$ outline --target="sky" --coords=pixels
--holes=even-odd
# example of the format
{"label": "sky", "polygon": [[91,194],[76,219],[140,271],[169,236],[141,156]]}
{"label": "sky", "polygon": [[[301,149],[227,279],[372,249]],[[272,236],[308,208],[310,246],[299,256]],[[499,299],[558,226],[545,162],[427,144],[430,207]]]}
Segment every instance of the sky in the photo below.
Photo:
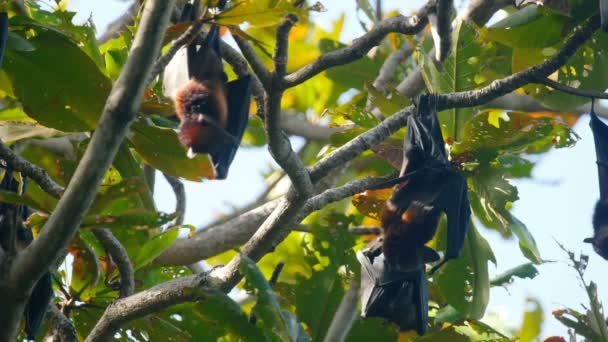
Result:
{"label": "sky", "polygon": [[[607,262],[594,253],[590,245],[582,243],[583,239],[592,235],[591,217],[595,203],[599,197],[593,140],[588,123],[589,117],[585,114],[573,129],[582,138],[574,147],[555,150],[534,158],[537,164],[530,179],[514,180],[513,184],[518,187],[520,200],[515,202],[512,213],[520,220],[524,222],[537,241],[543,259],[550,261],[538,267],[541,274],[534,279],[518,280],[507,288],[492,288],[486,318],[489,322],[495,316],[508,327],[516,328],[520,326],[527,298],[536,298],[540,303],[546,315],[541,336],[565,335],[567,329],[551,316],[551,311],[567,307],[582,310],[581,303],[588,303],[585,292],[574,270],[568,266],[567,256],[557,245],[556,240],[569,247],[574,252],[589,255],[589,265],[585,275],[587,280],[592,280],[598,284],[600,301],[608,304],[608,281]],[[186,182],[187,201],[188,205],[185,222],[200,226],[212,221],[220,215],[254,200],[264,190],[264,179],[261,174],[274,164],[265,148],[239,149],[227,180],[198,183]],[[102,2],[89,0],[70,0],[69,7],[78,12],[75,21],[83,21],[91,15],[97,26],[98,33],[104,32],[106,25],[128,7],[129,1],[106,0]],[[516,238],[505,241],[494,231],[479,226],[479,231],[489,242],[498,261],[497,265],[490,264],[490,278],[527,261],[520,252]],[[326,27],[343,13],[347,13],[342,41],[348,43],[362,32],[357,20],[354,0],[324,1],[327,12],[313,14],[314,20]],[[159,173],[154,194],[160,211],[172,212],[174,208],[174,195]],[[421,5],[421,1],[384,0],[385,10],[397,9],[406,15]],[[293,139],[294,149],[301,145],[301,140]],[[455,1],[460,8],[463,1]]]}

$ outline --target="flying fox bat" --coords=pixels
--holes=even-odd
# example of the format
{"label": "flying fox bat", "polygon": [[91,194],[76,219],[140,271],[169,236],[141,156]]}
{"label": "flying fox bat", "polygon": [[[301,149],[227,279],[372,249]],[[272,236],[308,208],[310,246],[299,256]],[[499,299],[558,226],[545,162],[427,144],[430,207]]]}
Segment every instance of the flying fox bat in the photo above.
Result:
{"label": "flying fox bat", "polygon": [[592,221],[594,232],[593,237],[585,239],[584,242],[591,243],[596,253],[608,261],[608,126],[600,120],[594,111],[592,105],[590,124],[594,138],[598,171],[600,198],[597,202],[595,207]]}
{"label": "flying fox bat", "polygon": [[[25,331],[27,340],[34,340],[38,334],[42,325],[48,307],[53,297],[52,280],[50,272],[46,272],[38,281],[35,285],[29,297],[24,310],[25,322]],[[23,249],[33,241],[33,236],[30,229],[26,228],[23,223],[29,217],[30,213],[29,209],[25,206],[21,205],[16,206],[11,204],[4,203],[0,203],[0,241],[5,249],[14,242],[6,240],[14,238],[18,249]],[[18,193],[24,193],[26,188],[27,181],[23,178],[21,186],[17,180],[13,177],[13,171],[10,167],[6,167],[4,175],[0,184],[0,189],[7,191]],[[9,233],[11,229],[13,233]]]}
{"label": "flying fox bat", "polygon": [[433,272],[448,260],[458,257],[463,246],[470,214],[466,180],[449,161],[445,149],[445,144],[437,118],[436,99],[435,95],[422,95],[419,101],[417,113],[408,117],[402,168],[392,196],[385,203],[381,217],[383,232],[383,238],[374,242],[372,246],[360,253],[358,257],[363,269],[362,289],[363,315],[382,317],[399,324],[402,330],[415,328],[419,334],[425,334],[428,317],[428,297],[425,264],[440,260],[438,253],[425,245],[435,235],[442,213],[445,212],[447,217],[447,246],[443,261],[433,268]]}
{"label": "flying fox bat", "polygon": [[[196,40],[188,45],[186,49],[187,67],[189,80],[175,93],[175,111],[180,120],[179,133],[180,142],[188,149],[188,154],[191,158],[198,153],[207,153],[211,155],[216,172],[216,179],[225,179],[248,124],[250,97],[250,77],[248,76],[229,82],[223,70],[220,45],[219,29],[218,25],[213,25],[207,34],[203,42],[198,47]],[[187,3],[181,19],[194,19],[196,10],[192,4]]]}
{"label": "flying fox bat", "polygon": [[395,187],[392,196],[385,204],[382,215],[382,226],[384,230],[383,252],[388,262],[396,266],[412,258],[411,251],[431,240],[434,236],[442,213],[445,212],[447,217],[447,246],[443,260],[439,266],[448,260],[458,257],[463,246],[470,215],[470,207],[468,197],[466,180],[449,161],[445,149],[445,144],[437,117],[435,94],[420,96],[417,113],[408,117],[407,126],[408,128],[404,144],[404,159],[400,175],[406,179]]}

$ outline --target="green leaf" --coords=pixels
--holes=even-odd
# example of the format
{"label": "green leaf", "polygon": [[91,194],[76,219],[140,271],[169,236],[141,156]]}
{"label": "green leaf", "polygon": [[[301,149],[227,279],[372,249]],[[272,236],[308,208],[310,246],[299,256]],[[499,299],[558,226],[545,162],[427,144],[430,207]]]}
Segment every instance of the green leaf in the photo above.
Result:
{"label": "green leaf", "polygon": [[[364,57],[349,64],[330,68],[326,72],[329,79],[346,88],[351,88],[360,89],[367,83],[374,80],[379,70],[382,65],[381,61],[376,61],[364,56]],[[319,43],[319,48],[324,54],[346,46],[345,44],[329,39],[321,39]]]}
{"label": "green leaf", "polygon": [[[437,275],[436,280],[441,294],[447,301],[452,306],[467,318],[474,319],[482,319],[489,300],[489,287],[488,262],[491,261],[495,263],[495,258],[491,249],[488,243],[479,233],[473,224],[469,222],[469,225],[463,250],[460,257],[454,260],[449,260]],[[446,234],[444,224],[436,236],[438,248],[444,251],[446,243]]]}
{"label": "green leaf", "polygon": [[102,186],[91,207],[88,212],[88,215],[97,214],[101,214],[118,215],[127,211],[132,211],[139,208],[142,208],[136,200],[142,194],[148,191],[148,188],[145,182],[142,178],[123,178],[120,182],[109,186]]}
{"label": "green leaf", "polygon": [[426,335],[416,339],[416,341],[425,342],[441,342],[445,341],[456,342],[468,342],[472,340],[466,335],[460,333],[456,330],[454,326],[451,326],[434,332],[430,332],[426,334]]}
{"label": "green leaf", "polygon": [[[448,58],[444,62],[440,71],[431,58],[427,58],[422,61],[422,74],[428,89],[433,92],[446,93],[462,91],[474,89],[480,82],[475,81],[475,76],[480,74],[480,64],[485,61],[479,59],[482,49],[476,41],[475,34],[477,33],[466,23],[459,19],[453,29],[452,35],[453,39],[452,50]],[[444,137],[447,141],[451,140],[454,141],[460,139],[460,132],[465,124],[473,115],[473,108],[456,108],[440,112],[439,118],[444,128]]]}
{"label": "green leaf", "polygon": [[139,209],[140,210],[135,210],[124,212],[119,215],[88,215],[83,219],[82,226],[84,228],[104,227],[107,228],[119,228],[143,230],[148,230],[154,228],[159,227],[175,218],[175,214],[170,214],[170,215],[158,212]]}
{"label": "green leaf", "polygon": [[237,0],[232,7],[224,11],[217,16],[216,23],[224,25],[239,25],[246,22],[250,25],[256,27],[262,27],[275,26],[282,22],[285,16],[290,13],[299,14],[304,14],[304,11],[293,6],[292,1],[255,0]]}
{"label": "green leaf", "polygon": [[490,286],[505,286],[512,283],[515,277],[523,279],[527,278],[532,279],[536,277],[539,273],[533,263],[527,263],[515,267],[504,272],[494,278],[490,282]]}
{"label": "green leaf", "polygon": [[263,328],[265,332],[271,336],[273,340],[286,341],[292,341],[294,340],[290,333],[288,322],[282,313],[282,310],[272,289],[261,272],[253,261],[245,256],[242,256],[242,262],[240,266],[241,273],[245,275],[246,281],[245,287],[247,290],[255,293],[257,297],[257,302],[253,309],[258,319],[258,324]]}
{"label": "green leaf", "polygon": [[174,130],[147,125],[141,121],[135,121],[131,127],[132,134],[129,136],[129,140],[139,155],[143,158],[146,163],[159,170],[175,177],[181,177],[193,181],[200,181],[204,178],[214,178],[214,168],[208,155],[196,155],[194,159],[187,158],[185,149],[180,143],[177,135]]}
{"label": "green leaf", "polygon": [[510,227],[511,231],[518,237],[519,241],[519,246],[524,256],[534,263],[539,264],[543,262],[543,260],[538,249],[536,242],[534,238],[523,222],[522,222],[514,216],[510,215],[511,222]]}
{"label": "green leaf", "polygon": [[106,98],[109,93],[111,86],[110,82],[100,71],[96,64],[76,45],[67,37],[54,30],[44,29],[30,25],[24,27],[24,31],[18,32],[25,36],[25,30],[30,29],[37,33],[27,41],[35,47],[35,51],[6,51],[3,68],[11,80],[15,95],[21,102],[26,113],[45,126],[69,132],[78,131],[88,131],[94,129],[102,112]]}
{"label": "green leaf", "polygon": [[391,98],[387,97],[379,91],[370,83],[366,84],[366,89],[369,93],[369,98],[372,104],[380,110],[384,116],[389,116],[406,107],[412,104],[411,103],[408,98],[400,94],[394,89],[391,93]]}
{"label": "green leaf", "polygon": [[162,253],[166,249],[177,239],[179,232],[179,228],[175,227],[167,230],[157,235],[144,244],[139,251],[138,255],[134,259],[133,265],[135,271],[140,269],[152,261]]}
{"label": "green leaf", "polygon": [[556,14],[544,15],[526,24],[515,26],[516,27],[502,28],[493,27],[487,28],[480,28],[479,32],[481,39],[488,41],[499,42],[508,46],[522,48],[542,48],[554,45],[560,43],[563,39],[563,29],[569,18]]}
{"label": "green leaf", "polygon": [[519,341],[523,342],[527,342],[534,341],[540,334],[542,326],[544,319],[544,315],[542,307],[538,301],[528,297],[526,305],[526,310],[524,316],[522,325],[519,331]]}
{"label": "green leaf", "polygon": [[381,341],[397,341],[399,333],[399,329],[397,325],[390,323],[383,319],[377,318],[369,318],[365,319],[357,319],[354,323],[346,339],[347,342],[358,342]]}
{"label": "green leaf", "polygon": [[316,341],[322,341],[331,322],[337,308],[345,293],[344,289],[345,283],[342,276],[338,273],[336,268],[330,267],[317,272],[314,272],[310,278],[299,280],[296,289],[296,305],[297,315],[299,319],[306,323],[309,329],[312,339]]}

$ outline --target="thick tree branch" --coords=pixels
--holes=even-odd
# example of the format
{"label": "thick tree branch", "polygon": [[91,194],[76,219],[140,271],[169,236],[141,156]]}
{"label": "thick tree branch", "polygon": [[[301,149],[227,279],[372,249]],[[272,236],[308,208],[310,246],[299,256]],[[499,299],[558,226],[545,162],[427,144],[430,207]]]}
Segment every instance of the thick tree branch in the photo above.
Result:
{"label": "thick tree branch", "polygon": [[175,212],[177,216],[171,223],[172,226],[175,226],[183,224],[186,208],[186,195],[184,185],[180,180],[176,178],[166,174],[164,174],[165,178],[171,187],[175,195],[176,199],[176,203]]}
{"label": "thick tree branch", "polygon": [[351,46],[339,49],[325,54],[321,56],[315,61],[286,76],[284,80],[284,88],[293,87],[309,79],[325,70],[335,66],[347,64],[363,57],[370,49],[379,44],[386,35],[392,32],[407,34],[413,34],[422,30],[427,25],[427,14],[434,8],[435,3],[431,0],[422,8],[418,11],[417,15],[406,17],[400,15],[395,17],[386,19],[378,23],[374,28],[364,35],[354,40]]}
{"label": "thick tree branch", "polygon": [[102,341],[109,341],[122,324],[151,313],[159,311],[169,306],[185,302],[194,302],[206,299],[206,294],[200,289],[207,284],[207,275],[203,273],[198,275],[179,278],[156,286],[125,298],[118,299],[109,305],[104,313],[86,339],[85,342]]}
{"label": "thick tree branch", "polygon": [[198,233],[193,238],[187,239],[179,239],[176,241],[155,260],[155,263],[170,265],[188,265],[213,256],[236,247],[248,241],[258,228],[277,206],[279,200],[275,200],[262,205],[243,214],[227,222],[206,228]]}
{"label": "thick tree branch", "polygon": [[18,155],[7,146],[0,142],[0,159],[4,160],[9,165],[16,171],[20,172],[24,175],[33,180],[47,193],[56,198],[60,197],[64,190],[61,186],[54,182],[45,170],[38,166],[31,163]]}
{"label": "thick tree branch", "polygon": [[92,232],[102,245],[106,251],[106,252],[116,264],[120,275],[120,284],[119,297],[126,297],[132,294],[135,288],[134,277],[134,270],[126,250],[119,241],[112,233],[109,229],[103,229],[97,228],[92,230]]}
{"label": "thick tree branch", "polygon": [[[135,117],[141,103],[145,86],[153,63],[161,45],[174,1],[170,0],[148,0],[143,11],[142,18],[127,61],[108,98],[98,126],[65,192],[39,235],[23,252],[19,254],[10,267],[10,283],[20,285],[14,287],[15,297],[19,297],[30,292],[35,283],[50,266],[73,237],[97,193],[98,188],[128,130],[129,125]],[[16,335],[16,326],[9,327],[0,322],[1,330],[12,336]],[[23,309],[16,305],[15,310]],[[16,316],[22,312],[14,312]]]}
{"label": "thick tree branch", "polygon": [[275,71],[273,72],[270,86],[267,90],[266,101],[266,107],[265,128],[268,141],[268,147],[272,156],[289,177],[299,196],[306,198],[314,191],[314,189],[308,173],[301,160],[293,150],[289,140],[282,130],[281,125],[281,102],[283,94],[283,89],[281,84],[286,71],[288,47],[288,36],[291,29],[297,21],[297,17],[291,14],[286,16],[283,22],[277,27],[275,53],[273,58]]}
{"label": "thick tree branch", "polygon": [[71,322],[57,307],[54,303],[51,303],[47,312],[47,319],[50,324],[50,331],[47,335],[44,340],[46,342],[74,342],[78,341],[77,335],[74,327]]}

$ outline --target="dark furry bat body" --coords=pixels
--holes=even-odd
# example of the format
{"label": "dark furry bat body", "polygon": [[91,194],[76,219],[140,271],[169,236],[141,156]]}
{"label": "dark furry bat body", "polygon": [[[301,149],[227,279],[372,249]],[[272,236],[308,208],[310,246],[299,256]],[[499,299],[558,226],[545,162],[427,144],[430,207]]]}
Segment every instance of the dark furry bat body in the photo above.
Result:
{"label": "dark furry bat body", "polygon": [[608,126],[599,119],[592,109],[591,114],[591,119],[590,124],[594,138],[598,171],[599,188],[600,192],[600,198],[597,202],[595,207],[592,221],[594,232],[593,237],[585,239],[584,241],[592,244],[597,254],[608,260]]}
{"label": "dark furry bat body", "polygon": [[382,214],[383,240],[374,242],[372,246],[359,253],[358,257],[363,267],[362,278],[362,289],[363,315],[383,317],[398,324],[404,330],[415,328],[419,334],[425,334],[428,317],[428,296],[425,264],[440,260],[439,254],[425,245],[435,234],[443,212],[447,215],[447,246],[443,260],[434,270],[450,259],[458,257],[463,246],[470,215],[466,180],[449,161],[445,149],[445,144],[437,118],[436,99],[435,95],[422,95],[419,101],[417,113],[408,117],[407,125],[408,129],[404,144],[404,159],[399,179],[402,181],[394,187],[394,191],[390,199],[386,201]]}
{"label": "dark furry bat body", "polygon": [[[189,156],[199,153],[207,153],[211,155],[216,171],[216,179],[225,179],[248,124],[250,97],[250,76],[244,77],[231,82],[227,82],[227,77],[223,70],[220,45],[219,29],[218,25],[213,25],[207,34],[204,41],[198,47],[196,41],[187,46],[187,60],[189,81],[178,90],[175,99],[176,114],[180,120],[179,133],[180,142],[188,149]],[[182,19],[194,19],[196,10],[189,2],[184,8]]]}
{"label": "dark furry bat body", "polygon": [[[17,249],[23,249],[33,241],[33,236],[31,230],[25,227],[23,223],[30,215],[29,209],[25,206],[21,205],[17,206],[5,203],[0,203],[0,241],[4,249],[8,249],[10,244],[15,243]],[[38,281],[34,287],[27,302],[24,310],[25,322],[25,332],[28,340],[34,340],[38,334],[43,323],[46,312],[54,294],[52,287],[52,278],[50,272],[46,272]],[[25,191],[27,182],[23,179],[20,184],[13,176],[13,171],[7,167],[0,183],[0,189],[16,193],[24,193]],[[11,239],[17,240],[12,243]]]}

